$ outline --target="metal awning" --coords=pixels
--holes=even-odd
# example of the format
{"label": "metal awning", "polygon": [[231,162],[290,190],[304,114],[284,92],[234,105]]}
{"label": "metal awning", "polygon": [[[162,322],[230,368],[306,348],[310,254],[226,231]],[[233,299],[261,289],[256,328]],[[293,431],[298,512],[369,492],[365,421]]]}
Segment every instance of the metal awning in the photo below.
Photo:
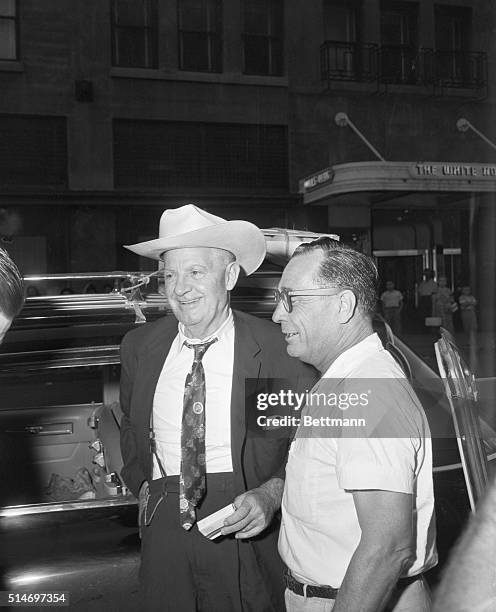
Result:
{"label": "metal awning", "polygon": [[321,170],[299,181],[299,191],[303,196],[303,204],[329,205],[333,203],[362,205],[372,203],[376,194],[393,193],[402,198],[408,193],[450,193],[455,194],[496,192],[496,164],[464,162],[452,162],[406,161],[400,162],[371,161],[341,164]]}

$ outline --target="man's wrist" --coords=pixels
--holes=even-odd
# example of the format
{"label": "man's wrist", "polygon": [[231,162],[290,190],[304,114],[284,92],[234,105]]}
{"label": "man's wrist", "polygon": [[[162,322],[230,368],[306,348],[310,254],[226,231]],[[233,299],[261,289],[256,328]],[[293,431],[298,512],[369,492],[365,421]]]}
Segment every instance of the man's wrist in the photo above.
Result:
{"label": "man's wrist", "polygon": [[258,488],[261,493],[267,500],[267,502],[273,513],[274,513],[280,508],[282,499],[282,495],[284,487],[284,481],[280,478],[273,478],[259,486]]}

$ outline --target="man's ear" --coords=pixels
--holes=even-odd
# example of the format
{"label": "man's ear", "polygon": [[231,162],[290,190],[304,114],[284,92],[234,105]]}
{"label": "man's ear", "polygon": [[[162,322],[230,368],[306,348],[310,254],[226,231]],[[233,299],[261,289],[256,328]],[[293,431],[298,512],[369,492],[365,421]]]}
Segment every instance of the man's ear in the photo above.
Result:
{"label": "man's ear", "polygon": [[230,263],[226,266],[225,273],[225,280],[226,290],[231,291],[234,287],[238,279],[240,272],[240,267],[238,263],[234,261]]}
{"label": "man's ear", "polygon": [[340,323],[348,323],[354,315],[357,307],[357,300],[355,294],[350,290],[344,290],[339,298],[339,306],[338,319]]}

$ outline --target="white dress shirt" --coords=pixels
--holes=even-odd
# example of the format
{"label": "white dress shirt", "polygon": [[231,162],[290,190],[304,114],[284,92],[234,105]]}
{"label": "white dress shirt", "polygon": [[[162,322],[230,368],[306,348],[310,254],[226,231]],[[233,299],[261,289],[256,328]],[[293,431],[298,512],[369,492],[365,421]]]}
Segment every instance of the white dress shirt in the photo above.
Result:
{"label": "white dress shirt", "polygon": [[[181,426],[186,375],[191,371],[194,355],[193,349],[185,346],[185,342],[192,344],[207,341],[216,337],[219,340],[208,348],[202,360],[205,374],[206,396],[205,406],[206,448],[206,473],[232,472],[231,441],[231,420],[230,415],[235,334],[233,317],[231,309],[228,317],[214,333],[201,340],[188,338],[182,325],[178,324],[178,333],[171,345],[156,387],[153,403],[153,423],[158,455],[168,476],[180,474],[181,452]],[[153,479],[160,478],[161,474],[154,456],[153,463]]]}

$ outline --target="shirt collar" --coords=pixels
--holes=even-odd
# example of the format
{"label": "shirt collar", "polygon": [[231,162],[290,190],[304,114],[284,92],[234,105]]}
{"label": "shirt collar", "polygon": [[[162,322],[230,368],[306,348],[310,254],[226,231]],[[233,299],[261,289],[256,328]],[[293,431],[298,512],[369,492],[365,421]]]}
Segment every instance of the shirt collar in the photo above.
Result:
{"label": "shirt collar", "polygon": [[189,344],[197,344],[204,343],[216,338],[220,341],[227,336],[228,333],[233,329],[234,325],[233,314],[231,308],[229,308],[228,316],[224,322],[213,333],[202,339],[194,338],[190,338],[184,334],[184,325],[181,323],[178,324],[178,333],[180,350],[184,347],[185,341]]}
{"label": "shirt collar", "polygon": [[341,378],[348,375],[350,371],[356,367],[358,363],[368,360],[372,354],[385,350],[378,335],[374,332],[361,341],[340,354],[323,375],[322,378]]}

